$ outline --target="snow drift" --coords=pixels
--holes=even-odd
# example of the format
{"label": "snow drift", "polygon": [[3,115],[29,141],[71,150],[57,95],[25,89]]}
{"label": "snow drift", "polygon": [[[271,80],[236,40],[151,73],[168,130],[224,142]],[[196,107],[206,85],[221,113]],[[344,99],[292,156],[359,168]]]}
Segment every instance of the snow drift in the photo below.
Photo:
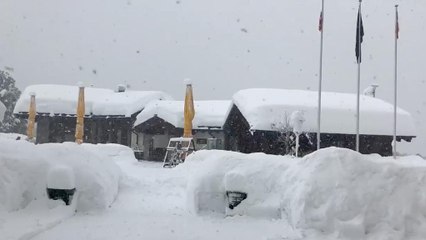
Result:
{"label": "snow drift", "polygon": [[[320,233],[346,239],[416,239],[426,235],[426,162],[418,157],[403,157],[395,160],[374,155],[363,155],[347,149],[329,148],[315,152],[300,159],[286,156],[271,156],[263,154],[244,154],[219,151],[201,151],[189,156],[186,163],[177,167],[191,174],[187,188],[189,210],[197,214],[211,213],[229,215],[247,215],[255,217],[281,218],[287,220],[294,228],[314,230]],[[226,191],[239,191],[247,193],[247,198],[232,210],[227,207]]]}
{"label": "snow drift", "polygon": [[75,183],[78,195],[76,206],[81,211],[106,208],[112,204],[118,192],[118,185],[121,172],[119,168],[114,161],[114,156],[123,154],[128,155],[131,150],[123,146],[119,147],[115,145],[96,145],[86,144],[78,145],[74,143],[50,144],[35,145],[23,140],[13,140],[0,134],[0,211],[11,211],[23,209],[32,204],[40,204],[41,201],[47,201],[46,190],[48,174],[49,170],[61,166],[69,167],[75,174]]}

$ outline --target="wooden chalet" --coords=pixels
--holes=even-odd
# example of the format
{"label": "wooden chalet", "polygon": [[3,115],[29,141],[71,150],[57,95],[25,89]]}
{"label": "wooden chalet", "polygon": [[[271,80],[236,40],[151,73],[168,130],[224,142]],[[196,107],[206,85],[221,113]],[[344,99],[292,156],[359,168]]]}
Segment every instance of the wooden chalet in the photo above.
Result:
{"label": "wooden chalet", "polygon": [[[163,160],[169,139],[173,137],[181,137],[183,133],[184,117],[184,101],[153,101],[146,105],[145,109],[138,115],[134,125],[135,137],[136,138],[133,142],[137,145],[133,148],[139,148],[141,153],[140,158],[148,160]],[[195,117],[193,121],[193,133],[196,150],[203,149],[224,149],[224,144],[225,138],[223,130],[223,125],[225,121],[227,112],[230,106],[230,101],[194,101],[195,113]]]}
{"label": "wooden chalet", "polygon": [[[303,155],[316,150],[317,115],[317,92],[311,91],[275,89],[246,89],[238,92],[233,96],[232,105],[224,125],[225,137],[225,149],[247,153],[256,152],[262,152],[270,154],[288,154],[294,151],[294,136],[289,118],[293,111],[301,111],[304,115],[305,121],[303,125],[303,132],[300,136],[300,143],[299,152]],[[323,92],[322,96],[321,143],[321,148],[332,146],[355,149],[356,105],[356,94]],[[379,99],[367,96],[361,96],[360,107],[360,153],[376,153],[386,156],[392,155],[393,125],[393,105]],[[416,136],[413,121],[410,114],[398,107],[397,136],[397,141],[409,141]]]}
{"label": "wooden chalet", "polygon": [[[137,115],[144,107],[149,102],[153,100],[172,99],[167,94],[157,91],[128,91],[124,88],[120,87],[115,91],[106,89],[86,87],[85,93],[84,142],[91,143],[116,143],[128,146],[131,146],[132,127]],[[13,113],[19,118],[27,119],[30,100],[30,93],[35,93],[36,97],[36,143],[44,143],[74,141],[76,122],[76,114],[78,95],[78,86],[54,85],[33,85],[26,88],[17,102]]]}

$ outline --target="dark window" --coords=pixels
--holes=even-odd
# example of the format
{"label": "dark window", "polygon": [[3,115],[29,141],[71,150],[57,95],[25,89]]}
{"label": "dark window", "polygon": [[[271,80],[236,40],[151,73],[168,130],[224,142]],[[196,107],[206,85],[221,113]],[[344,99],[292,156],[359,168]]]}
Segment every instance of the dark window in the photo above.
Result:
{"label": "dark window", "polygon": [[207,139],[205,138],[198,138],[196,141],[197,144],[207,144]]}

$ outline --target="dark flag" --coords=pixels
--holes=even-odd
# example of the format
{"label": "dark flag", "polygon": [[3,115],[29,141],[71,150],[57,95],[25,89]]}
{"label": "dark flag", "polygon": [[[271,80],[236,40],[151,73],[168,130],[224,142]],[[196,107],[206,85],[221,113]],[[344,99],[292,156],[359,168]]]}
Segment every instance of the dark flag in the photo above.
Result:
{"label": "dark flag", "polygon": [[323,13],[321,10],[319,21],[319,25],[318,29],[321,33],[323,30]]}
{"label": "dark flag", "polygon": [[363,41],[364,31],[362,19],[361,10],[359,6],[358,13],[357,21],[356,36],[356,42],[355,51],[357,60],[357,64],[361,62],[361,44]]}
{"label": "dark flag", "polygon": [[399,39],[399,22],[398,15],[398,11],[396,11],[396,18],[395,33],[396,39]]}

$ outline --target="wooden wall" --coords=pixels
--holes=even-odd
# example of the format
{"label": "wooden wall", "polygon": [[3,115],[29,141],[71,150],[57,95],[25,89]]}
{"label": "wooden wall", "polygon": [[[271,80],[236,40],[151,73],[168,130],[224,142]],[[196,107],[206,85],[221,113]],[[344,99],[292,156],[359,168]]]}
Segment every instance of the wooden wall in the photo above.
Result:
{"label": "wooden wall", "polygon": [[[89,117],[85,119],[84,129],[85,127],[84,138],[84,142],[91,143],[116,143],[128,146],[130,146],[131,137],[132,119],[130,118],[100,118],[102,117],[92,118]],[[53,116],[39,116],[37,120],[37,143],[59,142],[73,142],[75,139],[75,131],[76,119],[75,117]]]}

